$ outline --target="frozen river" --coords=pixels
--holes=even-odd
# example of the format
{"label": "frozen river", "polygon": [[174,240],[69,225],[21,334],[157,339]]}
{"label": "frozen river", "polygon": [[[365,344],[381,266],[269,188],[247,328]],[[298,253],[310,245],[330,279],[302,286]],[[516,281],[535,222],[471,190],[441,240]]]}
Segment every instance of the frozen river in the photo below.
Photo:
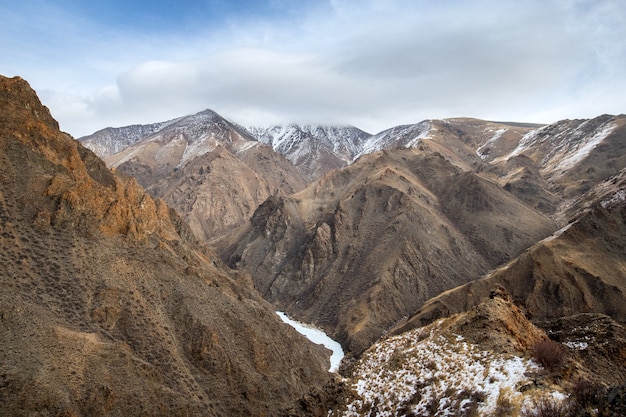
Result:
{"label": "frozen river", "polygon": [[277,315],[286,323],[292,326],[297,331],[314,343],[321,344],[333,352],[330,358],[330,365],[329,372],[335,372],[338,370],[340,363],[344,356],[343,350],[340,344],[327,336],[325,332],[313,326],[293,320],[286,315],[285,313],[277,311]]}

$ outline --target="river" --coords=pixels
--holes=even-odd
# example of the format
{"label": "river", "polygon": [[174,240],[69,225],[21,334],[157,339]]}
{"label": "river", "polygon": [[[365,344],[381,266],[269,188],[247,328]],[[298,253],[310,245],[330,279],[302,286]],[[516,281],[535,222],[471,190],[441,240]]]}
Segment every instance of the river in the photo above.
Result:
{"label": "river", "polygon": [[276,311],[277,315],[286,323],[292,326],[297,331],[314,343],[321,344],[332,351],[330,359],[330,365],[329,372],[336,372],[344,356],[343,350],[340,344],[332,339],[322,330],[310,325],[296,321],[290,318],[284,313],[284,312]]}

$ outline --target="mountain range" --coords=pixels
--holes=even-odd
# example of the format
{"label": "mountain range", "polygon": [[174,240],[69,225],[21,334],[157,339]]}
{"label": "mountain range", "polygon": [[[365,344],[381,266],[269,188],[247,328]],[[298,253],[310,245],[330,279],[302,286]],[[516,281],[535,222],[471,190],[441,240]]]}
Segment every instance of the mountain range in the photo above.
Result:
{"label": "mountain range", "polygon": [[[0,148],[3,285],[0,304],[0,401],[4,415],[256,415],[313,416],[401,415],[533,415],[549,406],[563,415],[624,415],[626,395],[625,300],[626,116],[603,115],[589,120],[565,120],[546,125],[461,118],[423,121],[370,134],[353,127],[291,125],[245,128],[209,110],[152,125],[105,129],[77,141],[64,133],[24,80],[1,78]],[[328,351],[303,339],[273,313],[278,309],[301,321],[315,325],[340,342],[347,355],[337,375],[328,373]]]}

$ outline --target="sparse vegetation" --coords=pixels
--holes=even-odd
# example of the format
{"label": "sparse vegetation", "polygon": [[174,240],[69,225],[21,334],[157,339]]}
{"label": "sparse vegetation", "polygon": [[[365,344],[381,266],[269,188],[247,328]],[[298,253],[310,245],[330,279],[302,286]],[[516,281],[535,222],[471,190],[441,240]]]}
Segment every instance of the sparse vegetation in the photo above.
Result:
{"label": "sparse vegetation", "polygon": [[511,389],[501,389],[496,402],[496,406],[494,416],[511,416],[516,415],[519,411],[518,407],[514,403],[511,399]]}
{"label": "sparse vegetation", "polygon": [[597,383],[595,383],[587,379],[578,379],[572,388],[572,397],[579,408],[585,409],[598,404],[602,397],[605,390],[603,386]]}
{"label": "sparse vegetation", "polygon": [[533,400],[532,407],[526,409],[519,415],[522,417],[574,417],[573,407],[571,405],[570,401],[565,400],[561,401],[553,397],[541,397],[541,398]]}
{"label": "sparse vegetation", "polygon": [[554,370],[563,364],[565,354],[564,350],[560,344],[549,339],[545,339],[535,344],[533,348],[533,356],[536,361],[549,370]]}

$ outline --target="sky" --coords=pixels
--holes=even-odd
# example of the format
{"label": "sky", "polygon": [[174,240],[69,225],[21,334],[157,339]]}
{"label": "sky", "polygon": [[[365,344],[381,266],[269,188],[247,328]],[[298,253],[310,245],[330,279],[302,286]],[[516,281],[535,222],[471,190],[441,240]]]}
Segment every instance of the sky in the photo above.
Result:
{"label": "sky", "polygon": [[0,0],[0,75],[26,78],[63,129],[77,138],[104,128],[165,121],[209,108],[238,124],[265,126],[274,124],[303,123],[354,125],[373,134],[400,124],[450,117],[474,117],[489,120],[547,123],[567,119],[626,113],[626,1],[620,0],[152,0],[40,0],[22,1]]}

